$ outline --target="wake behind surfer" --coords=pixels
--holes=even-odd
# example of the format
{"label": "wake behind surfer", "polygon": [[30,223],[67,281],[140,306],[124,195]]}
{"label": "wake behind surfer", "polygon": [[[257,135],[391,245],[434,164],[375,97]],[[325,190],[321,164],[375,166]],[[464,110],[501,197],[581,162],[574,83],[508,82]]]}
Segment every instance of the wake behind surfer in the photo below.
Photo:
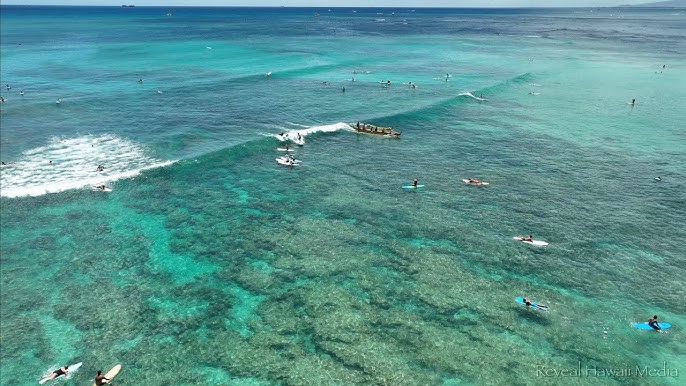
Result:
{"label": "wake behind surfer", "polygon": [[102,375],[101,376],[102,371],[100,370],[98,370],[96,375],[94,379],[95,383],[96,386],[101,386],[107,383],[109,383],[109,379]]}
{"label": "wake behind surfer", "polygon": [[648,319],[648,325],[657,331],[661,331],[661,328],[658,323],[658,319],[657,315],[652,316],[654,317]]}

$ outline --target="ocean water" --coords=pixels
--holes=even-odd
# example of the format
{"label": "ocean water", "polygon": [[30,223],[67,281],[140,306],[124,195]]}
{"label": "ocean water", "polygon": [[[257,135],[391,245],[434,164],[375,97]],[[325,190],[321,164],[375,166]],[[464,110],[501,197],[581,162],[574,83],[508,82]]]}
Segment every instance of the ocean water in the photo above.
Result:
{"label": "ocean water", "polygon": [[[686,380],[686,183],[686,12],[682,9],[450,9],[55,7],[1,7],[0,128],[0,202],[2,385],[30,385],[60,365],[84,362],[78,372],[53,384],[88,384],[97,370],[123,364],[116,385],[680,385]],[[304,146],[289,144],[300,164],[292,168],[276,164],[281,133],[304,136]],[[346,124],[360,121],[392,127],[403,134],[399,140],[357,133]],[[674,326],[662,334],[630,328],[655,314]],[[523,295],[551,307],[548,313],[530,311],[513,301]],[[550,244],[534,247],[511,239],[526,233]],[[488,180],[489,186],[466,186],[464,178]],[[415,178],[426,187],[416,190],[401,189]],[[92,185],[112,186],[112,192],[94,191]]]}

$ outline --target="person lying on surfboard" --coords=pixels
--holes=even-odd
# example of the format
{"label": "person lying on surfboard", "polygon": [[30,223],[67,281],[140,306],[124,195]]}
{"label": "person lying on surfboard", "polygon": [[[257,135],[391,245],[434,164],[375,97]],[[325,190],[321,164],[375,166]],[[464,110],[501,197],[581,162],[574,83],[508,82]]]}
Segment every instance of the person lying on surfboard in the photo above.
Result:
{"label": "person lying on surfboard", "polygon": [[524,236],[522,239],[522,241],[534,242],[533,241],[532,235],[528,235],[530,236]]}
{"label": "person lying on surfboard", "polygon": [[94,380],[95,381],[95,385],[100,386],[105,385],[103,384],[109,383],[109,379],[105,378],[105,376],[101,375],[102,371],[100,370],[98,370]]}
{"label": "person lying on surfboard", "polygon": [[[522,299],[525,305],[529,307],[532,307],[533,305],[531,300],[524,298]],[[548,308],[547,306],[539,304],[536,304],[535,308],[543,310],[547,310]]]}
{"label": "person lying on surfboard", "polygon": [[648,319],[648,325],[657,331],[660,331],[661,329],[658,323],[658,319],[657,315],[652,316],[654,317]]}
{"label": "person lying on surfboard", "polygon": [[46,377],[48,381],[62,375],[64,375],[66,376],[68,372],[68,366],[66,365],[54,371],[50,375]]}
{"label": "person lying on surfboard", "polygon": [[480,181],[476,179],[469,178],[469,180],[468,178],[469,183],[477,184],[481,182]]}

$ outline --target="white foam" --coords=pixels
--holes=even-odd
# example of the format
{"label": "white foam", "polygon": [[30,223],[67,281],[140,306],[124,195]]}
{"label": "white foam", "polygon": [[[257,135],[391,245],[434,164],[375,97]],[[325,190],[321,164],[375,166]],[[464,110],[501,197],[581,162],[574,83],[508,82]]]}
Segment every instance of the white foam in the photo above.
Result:
{"label": "white foam", "polygon": [[458,96],[467,96],[480,101],[484,101],[486,100],[485,98],[477,97],[472,94],[469,92],[466,92],[458,94]]}
{"label": "white foam", "polygon": [[[10,165],[3,167],[0,176],[0,194],[5,197],[36,196],[73,189],[78,189],[95,185],[109,184],[120,179],[134,177],[144,170],[168,165],[176,161],[161,161],[145,155],[145,149],[133,142],[113,135],[95,136],[90,135],[69,139],[53,138],[47,145],[25,151],[20,158]],[[102,164],[105,169],[101,173],[95,169]]]}

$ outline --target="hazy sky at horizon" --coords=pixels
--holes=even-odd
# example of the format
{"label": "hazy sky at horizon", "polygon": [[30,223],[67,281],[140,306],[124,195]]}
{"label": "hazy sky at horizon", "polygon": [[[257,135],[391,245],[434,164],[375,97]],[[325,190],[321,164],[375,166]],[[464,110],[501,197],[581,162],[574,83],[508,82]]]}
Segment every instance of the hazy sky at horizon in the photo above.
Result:
{"label": "hazy sky at horizon", "polygon": [[378,0],[374,1],[366,0],[228,0],[125,0],[118,1],[114,0],[6,0],[1,3],[8,5],[69,5],[118,6],[124,4],[134,4],[138,6],[254,6],[327,7],[597,7],[616,6],[620,4],[638,4],[650,2],[650,0],[505,0]]}

